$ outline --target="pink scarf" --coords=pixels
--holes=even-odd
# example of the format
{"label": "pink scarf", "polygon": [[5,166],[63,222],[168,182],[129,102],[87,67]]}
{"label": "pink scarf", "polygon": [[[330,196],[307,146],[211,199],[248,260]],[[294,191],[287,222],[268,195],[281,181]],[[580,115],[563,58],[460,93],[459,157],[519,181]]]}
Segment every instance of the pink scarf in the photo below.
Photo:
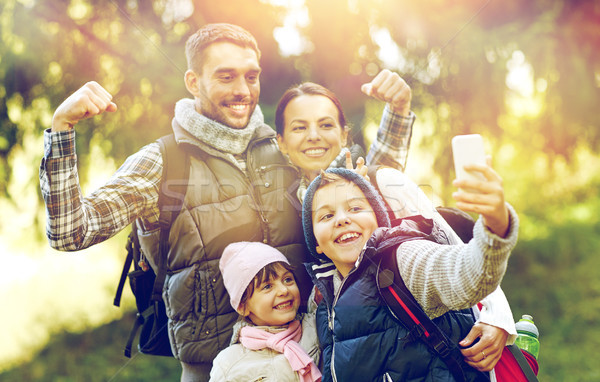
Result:
{"label": "pink scarf", "polygon": [[321,380],[321,373],[310,357],[298,343],[302,334],[302,327],[299,321],[295,320],[289,325],[287,329],[279,333],[272,333],[250,326],[243,327],[240,332],[240,342],[247,348],[253,350],[258,350],[266,348],[270,348],[283,354],[289,362],[292,369],[299,374],[302,382],[312,382]]}

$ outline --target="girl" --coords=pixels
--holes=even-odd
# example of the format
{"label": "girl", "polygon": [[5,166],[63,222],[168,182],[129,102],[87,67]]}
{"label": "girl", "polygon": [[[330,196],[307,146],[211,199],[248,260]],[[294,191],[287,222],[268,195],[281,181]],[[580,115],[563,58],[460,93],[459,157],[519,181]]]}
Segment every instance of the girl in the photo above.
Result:
{"label": "girl", "polygon": [[210,381],[321,381],[321,374],[317,366],[319,359],[319,349],[315,327],[314,314],[306,314],[302,317],[298,317],[298,309],[300,305],[300,293],[292,272],[292,268],[284,255],[276,249],[260,242],[239,242],[228,245],[225,249],[219,264],[225,286],[229,294],[231,305],[242,316],[234,328],[231,345],[220,352],[213,362]]}

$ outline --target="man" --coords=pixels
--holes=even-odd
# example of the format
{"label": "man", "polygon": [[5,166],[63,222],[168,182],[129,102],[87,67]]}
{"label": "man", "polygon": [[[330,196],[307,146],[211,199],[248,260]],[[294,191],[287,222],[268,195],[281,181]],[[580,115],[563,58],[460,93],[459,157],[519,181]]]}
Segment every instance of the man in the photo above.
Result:
{"label": "man", "polygon": [[[182,211],[172,225],[167,266],[168,272],[163,292],[169,323],[168,327],[172,351],[182,365],[182,381],[208,380],[212,360],[220,350],[228,346],[237,313],[231,308],[218,268],[219,259],[224,248],[234,241],[261,241],[279,249],[297,269],[297,278],[305,293],[311,285],[302,265],[307,259],[303,249],[303,236],[298,214],[284,194],[298,175],[278,150],[274,131],[264,123],[258,103],[260,88],[260,53],[253,35],[238,26],[227,24],[209,24],[197,31],[186,43],[187,70],[184,78],[187,89],[195,98],[177,101],[172,125],[177,143],[191,152],[190,181]],[[66,99],[56,110],[50,130],[45,132],[45,153],[40,170],[40,183],[47,210],[47,235],[52,248],[69,251],[79,250],[108,239],[137,219],[142,250],[153,267],[156,261],[159,210],[157,205],[163,162],[157,142],[151,143],[130,157],[106,184],[87,197],[80,194],[76,165],[74,125],[82,119],[118,110],[110,94],[97,83],[89,82]]]}

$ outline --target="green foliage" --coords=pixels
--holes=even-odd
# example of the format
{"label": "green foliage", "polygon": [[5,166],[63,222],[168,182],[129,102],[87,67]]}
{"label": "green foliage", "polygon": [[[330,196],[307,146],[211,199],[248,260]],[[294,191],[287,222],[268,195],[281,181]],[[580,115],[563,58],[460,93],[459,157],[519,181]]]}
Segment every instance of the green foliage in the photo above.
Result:
{"label": "green foliage", "polygon": [[46,348],[36,355],[32,361],[0,374],[0,379],[7,382],[48,381],[110,381],[114,382],[125,381],[178,381],[181,374],[181,367],[178,361],[170,357],[157,357],[149,356],[135,352],[130,360],[123,355],[124,345],[133,321],[133,311],[126,318],[84,333],[62,333],[56,334]]}
{"label": "green foliage", "polygon": [[600,281],[597,276],[597,270],[600,264],[596,255],[600,244],[600,224],[597,220],[594,224],[570,221],[554,225],[550,228],[551,235],[541,239],[521,240],[512,255],[502,286],[510,302],[515,318],[519,318],[521,314],[532,314],[540,332],[540,381],[588,381],[597,380],[600,374],[597,364],[589,355],[594,354],[600,343],[600,329],[597,324],[600,310]]}
{"label": "green foliage", "polygon": [[[413,109],[418,115],[408,167],[447,204],[451,204],[453,171],[449,141],[453,135],[479,131],[484,136],[496,170],[504,177],[506,197],[517,209],[522,220],[521,239],[511,260],[503,286],[516,314],[532,313],[542,332],[541,381],[600,380],[594,357],[600,341],[599,329],[593,325],[600,319],[598,268],[599,233],[600,137],[598,106],[600,102],[600,5],[597,1],[533,0],[480,1],[308,0],[299,6],[307,19],[295,23],[306,45],[300,54],[282,58],[273,31],[289,21],[287,9],[268,0],[192,1],[87,0],[53,1],[4,0],[0,5],[0,207],[5,217],[0,223],[0,237],[18,243],[43,237],[44,219],[36,171],[42,154],[42,131],[50,126],[53,111],[67,96],[87,81],[95,80],[110,90],[120,110],[82,122],[77,127],[77,149],[82,187],[116,167],[140,146],[168,132],[176,100],[188,96],[182,82],[186,65],[183,51],[186,37],[206,22],[234,22],[253,32],[262,51],[261,102],[267,121],[272,124],[275,105],[285,88],[306,79],[328,86],[338,94],[356,133],[362,122],[378,122],[381,108],[359,92],[359,86],[385,67],[398,72],[413,89]],[[125,336],[119,323],[92,340],[92,333],[63,335],[31,363],[2,375],[2,380],[107,380],[114,376],[143,375],[145,380],[179,377],[178,364],[140,356],[119,372],[124,363],[115,347]],[[112,350],[98,346],[103,337]],[[375,39],[388,33],[389,41]]]}

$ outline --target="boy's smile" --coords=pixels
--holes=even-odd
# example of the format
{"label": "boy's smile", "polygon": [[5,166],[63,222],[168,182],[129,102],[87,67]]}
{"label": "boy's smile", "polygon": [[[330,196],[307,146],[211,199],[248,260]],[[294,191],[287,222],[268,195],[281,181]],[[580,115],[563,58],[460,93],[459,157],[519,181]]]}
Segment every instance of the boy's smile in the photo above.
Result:
{"label": "boy's smile", "polygon": [[366,242],[378,226],[376,216],[369,202],[358,186],[347,181],[330,183],[318,189],[315,193],[313,201],[313,231],[318,244],[316,250],[331,259],[338,270],[345,277],[352,270]]}

